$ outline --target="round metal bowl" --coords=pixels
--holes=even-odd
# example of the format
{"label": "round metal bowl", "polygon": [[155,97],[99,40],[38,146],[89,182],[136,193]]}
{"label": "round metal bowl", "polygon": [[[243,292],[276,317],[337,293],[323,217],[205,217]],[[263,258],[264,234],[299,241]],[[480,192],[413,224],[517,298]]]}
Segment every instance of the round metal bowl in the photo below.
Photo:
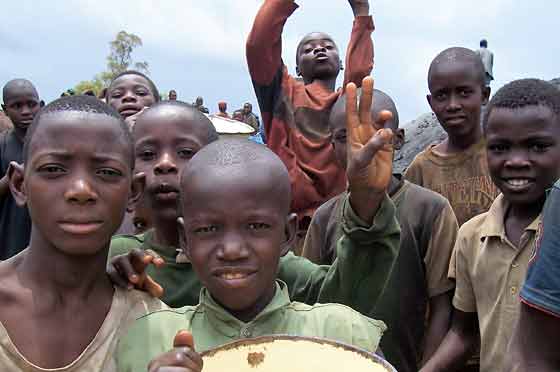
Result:
{"label": "round metal bowl", "polygon": [[246,372],[397,372],[390,364],[375,354],[366,351],[343,343],[325,339],[282,335],[275,335],[235,341],[202,353],[204,363],[203,372],[222,372],[227,371]]}

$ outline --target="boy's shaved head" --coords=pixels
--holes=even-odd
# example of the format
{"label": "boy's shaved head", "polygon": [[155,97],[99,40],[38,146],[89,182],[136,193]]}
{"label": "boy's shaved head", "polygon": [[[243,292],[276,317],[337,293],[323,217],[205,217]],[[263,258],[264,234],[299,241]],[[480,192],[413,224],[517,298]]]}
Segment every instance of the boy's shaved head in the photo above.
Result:
{"label": "boy's shaved head", "polygon": [[452,47],[443,51],[435,57],[430,66],[428,76],[428,84],[431,85],[431,80],[433,75],[438,69],[441,66],[460,63],[471,68],[479,80],[481,85],[485,86],[485,70],[481,58],[473,51],[469,49],[461,47]]}
{"label": "boy's shaved head", "polygon": [[210,119],[191,104],[176,100],[171,100],[169,101],[161,101],[155,104],[139,115],[136,124],[133,129],[133,134],[136,130],[138,125],[143,125],[144,121],[148,121],[152,122],[152,120],[145,120],[150,119],[157,115],[165,114],[166,115],[183,115],[186,120],[190,123],[195,123],[200,132],[205,143],[210,143],[215,141],[220,137]]}
{"label": "boy's shaved head", "polygon": [[128,146],[131,154],[132,168],[134,165],[134,155],[132,137],[127,125],[122,119],[117,111],[105,103],[94,97],[83,95],[77,96],[67,96],[58,99],[45,106],[34,119],[28,131],[24,145],[23,152],[24,161],[28,158],[30,149],[34,134],[37,129],[41,124],[42,118],[49,115],[53,115],[62,114],[70,112],[75,112],[91,114],[98,114],[108,116],[115,119],[120,127],[123,139]]}
{"label": "boy's shaved head", "polygon": [[180,183],[181,195],[193,178],[203,176],[207,174],[222,175],[226,178],[242,176],[246,177],[245,182],[250,184],[252,175],[260,177],[265,173],[272,192],[270,197],[276,199],[288,214],[291,200],[291,185],[287,169],[279,157],[266,147],[245,139],[221,139],[204,147],[190,160],[181,173],[181,179]]}
{"label": "boy's shaved head", "polygon": [[13,94],[18,94],[23,91],[30,92],[38,98],[39,96],[37,91],[35,87],[29,80],[23,79],[13,79],[4,85],[3,90],[3,100],[5,104]]}
{"label": "boy's shaved head", "polygon": [[323,32],[319,32],[315,31],[317,32],[311,32],[305,35],[300,41],[296,49],[296,64],[299,64],[300,53],[300,49],[301,49],[303,45],[312,40],[322,39],[329,40],[330,40],[336,45],[333,38],[328,34]]}
{"label": "boy's shaved head", "polygon": [[497,108],[503,108],[513,110],[530,106],[541,106],[549,108],[557,117],[557,121],[560,125],[560,91],[552,84],[546,81],[538,79],[520,79],[507,84],[497,91],[489,103],[483,121],[483,128],[486,129],[489,117],[492,111]]}

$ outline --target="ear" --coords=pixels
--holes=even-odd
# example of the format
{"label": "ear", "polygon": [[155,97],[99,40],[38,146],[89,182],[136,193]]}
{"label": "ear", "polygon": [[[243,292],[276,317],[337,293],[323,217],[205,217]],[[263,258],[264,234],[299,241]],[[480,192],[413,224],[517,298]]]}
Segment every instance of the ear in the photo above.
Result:
{"label": "ear", "polygon": [[483,99],[482,105],[486,105],[488,103],[490,96],[491,92],[491,88],[489,87],[483,87],[482,91],[482,95]]}
{"label": "ear", "polygon": [[42,100],[41,99],[39,104],[40,108],[44,107],[45,106],[45,102]]}
{"label": "ear", "polygon": [[344,70],[343,61],[341,60],[339,60],[340,68],[341,72],[342,71]]}
{"label": "ear", "polygon": [[285,229],[286,241],[282,244],[281,249],[281,256],[285,256],[293,246],[295,242],[297,234],[297,215],[293,213],[286,217],[286,225]]}
{"label": "ear", "polygon": [[17,205],[21,207],[25,206],[27,202],[27,198],[25,186],[24,181],[24,166],[15,162],[10,162],[7,172],[7,176],[9,181],[9,187],[12,195],[15,200]]}
{"label": "ear", "polygon": [[398,128],[394,133],[393,142],[393,146],[395,150],[400,150],[403,146],[405,142],[405,130],[402,128]]}
{"label": "ear", "polygon": [[131,185],[131,189],[127,206],[127,211],[132,211],[137,203],[141,198],[143,194],[145,186],[145,173],[137,173],[133,175]]}
{"label": "ear", "polygon": [[300,71],[299,66],[296,66],[296,74],[297,76],[301,76],[301,72]]}
{"label": "ear", "polygon": [[428,103],[432,109],[433,112],[432,101],[432,96],[433,95],[429,94],[425,96],[427,97],[426,98]]}
{"label": "ear", "polygon": [[178,217],[177,220],[177,227],[179,239],[179,245],[189,260],[190,262],[191,258],[190,253],[190,248],[187,242],[187,238],[186,237],[184,221],[183,217]]}

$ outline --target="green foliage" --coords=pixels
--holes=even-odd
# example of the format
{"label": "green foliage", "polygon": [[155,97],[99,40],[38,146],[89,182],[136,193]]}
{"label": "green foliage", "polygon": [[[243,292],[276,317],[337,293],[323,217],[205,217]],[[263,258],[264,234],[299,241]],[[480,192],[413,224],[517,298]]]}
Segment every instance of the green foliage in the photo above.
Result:
{"label": "green foliage", "polygon": [[107,57],[107,70],[96,75],[93,79],[80,82],[74,88],[77,94],[80,94],[87,90],[92,89],[98,95],[104,87],[107,87],[116,75],[131,68],[144,73],[149,74],[149,65],[147,61],[137,62],[133,62],[132,54],[135,49],[143,45],[142,40],[139,36],[125,31],[120,31],[116,36],[114,40],[110,42],[110,53]]}

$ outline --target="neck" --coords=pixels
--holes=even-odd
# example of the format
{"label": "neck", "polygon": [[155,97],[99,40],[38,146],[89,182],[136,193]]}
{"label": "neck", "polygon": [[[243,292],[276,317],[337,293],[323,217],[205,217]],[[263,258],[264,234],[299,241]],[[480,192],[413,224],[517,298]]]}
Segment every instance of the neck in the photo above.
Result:
{"label": "neck", "polygon": [[304,79],[305,86],[313,83],[318,83],[330,91],[334,92],[336,88],[336,77],[329,79]]}
{"label": "neck", "polygon": [[273,299],[276,292],[276,284],[274,284],[272,291],[257,300],[257,301],[251,308],[242,310],[232,310],[228,309],[222,305],[221,306],[225,309],[232,315],[239,320],[245,323],[251,322],[253,320],[268,306]]}
{"label": "neck", "polygon": [[72,256],[61,251],[45,240],[37,230],[33,228],[29,247],[19,270],[22,280],[29,288],[39,288],[41,291],[33,291],[40,295],[53,296],[65,300],[72,298],[87,299],[94,293],[105,292],[109,294],[113,294],[113,287],[106,273],[106,266],[109,244],[94,255],[82,256]]}
{"label": "neck", "polygon": [[172,219],[164,218],[159,218],[154,216],[154,242],[159,245],[168,247],[179,248],[179,235],[177,229],[177,225],[176,218]]}
{"label": "neck", "polygon": [[508,212],[507,213],[508,217],[513,218],[521,222],[526,226],[530,224],[539,216],[543,209],[546,198],[544,195],[543,198],[535,203],[527,204],[511,204]]}
{"label": "neck", "polygon": [[27,129],[25,129],[19,128],[14,125],[14,133],[17,139],[21,141],[23,143],[26,135]]}
{"label": "neck", "polygon": [[446,141],[442,144],[446,147],[445,149],[447,153],[455,153],[462,152],[466,150],[472,146],[478,143],[482,138],[482,130],[478,125],[477,128],[472,132],[460,138],[453,138],[449,136]]}

